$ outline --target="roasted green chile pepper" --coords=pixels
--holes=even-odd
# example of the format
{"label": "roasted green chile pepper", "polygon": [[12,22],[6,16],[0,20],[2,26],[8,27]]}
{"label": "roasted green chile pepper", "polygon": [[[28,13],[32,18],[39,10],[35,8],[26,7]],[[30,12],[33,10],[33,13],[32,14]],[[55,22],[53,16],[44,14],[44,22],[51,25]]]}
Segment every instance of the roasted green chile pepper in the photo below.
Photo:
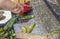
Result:
{"label": "roasted green chile pepper", "polygon": [[27,33],[30,33],[34,28],[35,24],[31,24],[33,25],[30,25],[27,31]]}
{"label": "roasted green chile pepper", "polygon": [[5,30],[3,31],[5,31],[10,28],[11,28],[13,24],[19,16],[17,14],[16,18],[14,15],[13,17],[6,25],[3,29]]}
{"label": "roasted green chile pepper", "polygon": [[29,15],[31,16],[25,16],[20,18],[21,20],[25,20],[34,18],[34,15]]}
{"label": "roasted green chile pepper", "polygon": [[25,26],[22,26],[22,32],[27,33],[27,30]]}

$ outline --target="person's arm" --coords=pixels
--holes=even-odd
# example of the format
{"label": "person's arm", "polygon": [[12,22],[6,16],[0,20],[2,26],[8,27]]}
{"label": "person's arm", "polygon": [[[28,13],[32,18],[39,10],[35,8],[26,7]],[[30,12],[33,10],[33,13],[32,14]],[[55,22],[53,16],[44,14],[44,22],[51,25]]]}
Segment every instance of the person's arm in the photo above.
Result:
{"label": "person's arm", "polygon": [[22,5],[17,3],[17,4],[13,2],[10,0],[0,0],[0,8],[11,11],[12,12],[17,14],[18,13],[22,10]]}
{"label": "person's arm", "polygon": [[0,8],[1,8],[5,9],[3,8],[7,9],[11,8],[11,9],[17,5],[10,0],[0,0]]}
{"label": "person's arm", "polygon": [[12,12],[16,14],[22,14],[28,11],[29,8],[28,5],[24,4],[18,3],[17,4],[13,2],[10,0],[0,0],[0,8],[11,11]]}
{"label": "person's arm", "polygon": [[2,6],[2,2],[5,0],[0,0],[0,9]]}

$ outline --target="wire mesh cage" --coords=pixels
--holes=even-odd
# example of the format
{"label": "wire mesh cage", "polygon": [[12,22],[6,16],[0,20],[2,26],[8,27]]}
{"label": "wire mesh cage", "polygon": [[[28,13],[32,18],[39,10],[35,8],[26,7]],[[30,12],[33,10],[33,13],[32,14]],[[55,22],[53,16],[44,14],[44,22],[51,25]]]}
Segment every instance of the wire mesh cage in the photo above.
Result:
{"label": "wire mesh cage", "polygon": [[[34,14],[35,16],[35,20],[37,23],[38,25],[39,23],[39,27],[41,25],[43,29],[44,33],[51,33],[53,31],[60,30],[60,20],[59,22],[60,18],[59,17],[52,9],[45,0],[31,0],[31,2],[30,3],[33,9]],[[60,39],[58,37],[59,35],[57,33],[56,35],[50,36],[49,39],[58,39],[56,38]],[[41,33],[41,32],[40,31],[40,33]],[[58,18],[59,18],[59,19],[58,19]]]}

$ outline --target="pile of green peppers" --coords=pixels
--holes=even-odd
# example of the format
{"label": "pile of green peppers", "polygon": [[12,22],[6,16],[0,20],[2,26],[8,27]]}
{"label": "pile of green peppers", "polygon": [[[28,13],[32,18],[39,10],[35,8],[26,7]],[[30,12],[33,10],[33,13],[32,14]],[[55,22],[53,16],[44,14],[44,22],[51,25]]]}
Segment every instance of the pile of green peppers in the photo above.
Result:
{"label": "pile of green peppers", "polygon": [[[13,39],[13,35],[14,31],[13,29],[11,29],[13,25],[15,21],[16,21],[19,16],[17,15],[15,16],[14,14],[12,18],[3,28],[0,28],[0,39]],[[10,31],[7,30],[10,29],[12,30],[8,30]]]}
{"label": "pile of green peppers", "polygon": [[[12,29],[13,25],[15,22],[20,17],[21,20],[32,19],[34,16],[33,15],[30,15],[30,16],[23,16],[23,17],[20,17],[21,15],[13,15],[12,19],[9,20],[7,23],[3,28],[0,27],[0,39],[13,39],[13,33],[14,33],[14,30]],[[10,29],[10,30],[9,29]],[[9,31],[8,31],[9,30]]]}

